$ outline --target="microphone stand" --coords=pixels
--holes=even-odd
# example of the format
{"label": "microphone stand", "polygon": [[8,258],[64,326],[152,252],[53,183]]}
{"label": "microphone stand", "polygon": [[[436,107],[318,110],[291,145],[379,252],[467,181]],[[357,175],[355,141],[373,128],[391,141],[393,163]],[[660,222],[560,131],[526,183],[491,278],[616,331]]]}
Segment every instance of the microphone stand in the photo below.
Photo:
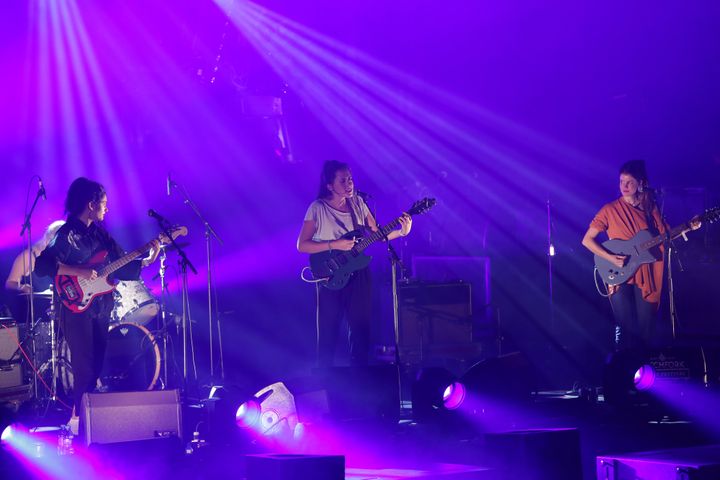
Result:
{"label": "microphone stand", "polygon": [[[188,293],[187,270],[188,266],[194,274],[198,273],[184,251],[175,240],[169,231],[169,223],[163,219],[155,217],[159,226],[178,253],[180,257],[181,274],[182,282],[182,292],[183,306],[182,319],[183,341],[183,391],[187,393],[188,377],[188,360],[187,349],[188,343],[187,338],[189,323],[189,308]],[[167,382],[167,335],[163,334],[163,338],[165,353],[165,379]],[[163,322],[165,322],[165,310],[163,305],[161,308]],[[164,275],[162,275],[161,284],[164,290]],[[165,323],[163,328],[167,334],[167,326]]]}
{"label": "microphone stand", "polygon": [[211,240],[213,236],[221,246],[223,242],[189,197],[184,187],[170,180],[170,186],[178,189],[184,198],[183,202],[188,205],[204,225],[205,231],[207,266],[208,311],[209,339],[210,371],[210,387],[215,386],[214,365],[214,360],[213,319],[216,318],[218,337],[218,345],[220,368],[220,376],[223,381],[225,377],[221,330],[220,319],[220,315],[215,316],[213,310],[212,258]]}
{"label": "microphone stand", "polygon": [[[387,235],[383,234],[384,241],[386,242],[391,266],[392,309],[393,307],[394,348],[395,364],[397,368],[398,390],[398,395],[400,411],[402,411],[403,402],[401,373],[400,344],[399,333],[400,329],[399,324],[399,310],[398,283],[397,266],[400,266],[400,277],[402,280],[407,279],[406,270],[397,252],[392,245]],[[377,210],[375,208],[374,218],[378,218],[376,214]]]}
{"label": "microphone stand", "polygon": [[[663,244],[667,261],[668,292],[669,302],[669,311],[671,323],[672,341],[677,340],[677,328],[679,319],[675,302],[675,294],[673,273],[672,262],[673,258],[677,258],[679,268],[682,273],[684,268],[680,259],[677,255],[677,249],[674,240],[670,237],[668,225],[664,213],[664,198],[662,198],[662,190],[651,190],[653,197],[653,203],[659,207],[661,221],[663,222],[667,232]],[[658,196],[663,200],[658,204]],[[687,239],[683,232],[683,238]]]}
{"label": "microphone stand", "polygon": [[[33,282],[34,258],[34,254],[32,246],[31,219],[37,204],[40,198],[44,193],[44,188],[41,184],[36,193],[36,195],[30,210],[26,215],[21,229],[20,236],[22,237],[27,229],[27,246],[28,258],[27,263],[28,267],[29,291],[28,299],[29,305],[29,313],[30,317],[28,333],[31,337],[31,356],[34,366],[37,354],[36,349],[35,330],[37,327],[34,311],[34,287]],[[38,389],[38,382],[37,375],[33,375],[33,394],[37,401]]]}

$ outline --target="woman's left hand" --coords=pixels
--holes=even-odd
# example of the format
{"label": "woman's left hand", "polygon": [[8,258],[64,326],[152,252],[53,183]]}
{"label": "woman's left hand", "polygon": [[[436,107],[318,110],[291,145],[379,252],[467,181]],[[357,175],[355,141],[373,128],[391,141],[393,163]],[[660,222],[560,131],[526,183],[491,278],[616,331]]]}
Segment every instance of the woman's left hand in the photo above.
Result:
{"label": "woman's left hand", "polygon": [[399,220],[401,227],[400,231],[402,236],[408,235],[411,230],[412,226],[412,218],[409,214],[405,213],[399,218]]}
{"label": "woman's left hand", "polygon": [[156,260],[159,255],[160,251],[160,241],[156,239],[150,242],[151,247],[151,256],[147,258],[142,261],[142,266],[145,267],[150,265]]}
{"label": "woman's left hand", "polygon": [[690,221],[689,223],[691,230],[695,230],[699,229],[702,225],[701,216],[697,215],[699,216],[693,217]]}

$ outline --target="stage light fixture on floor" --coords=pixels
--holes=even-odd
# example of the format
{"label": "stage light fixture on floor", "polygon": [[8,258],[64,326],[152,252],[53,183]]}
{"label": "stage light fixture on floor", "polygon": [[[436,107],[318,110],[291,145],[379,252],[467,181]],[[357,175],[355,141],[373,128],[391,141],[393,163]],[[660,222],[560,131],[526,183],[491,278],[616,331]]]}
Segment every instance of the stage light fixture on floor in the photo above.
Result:
{"label": "stage light fixture on floor", "polygon": [[254,398],[241,404],[236,413],[236,424],[242,428],[253,428],[259,424],[261,409],[260,405]]}
{"label": "stage light fixture on floor", "polygon": [[5,427],[0,435],[0,441],[4,444],[9,443],[12,441],[14,432],[17,428],[16,424],[12,424]]}
{"label": "stage light fixture on floor", "polygon": [[634,382],[635,388],[639,391],[645,391],[651,389],[655,382],[656,375],[655,371],[651,365],[643,365],[635,372],[634,377]]}
{"label": "stage light fixture on floor", "polygon": [[458,382],[454,382],[447,386],[443,394],[443,403],[445,407],[449,410],[453,410],[459,408],[463,403],[465,399],[466,393],[466,388],[462,383]]}
{"label": "stage light fixture on floor", "polygon": [[686,348],[675,347],[651,350],[625,350],[613,354],[605,366],[603,392],[605,401],[619,407],[646,407],[651,406],[656,410],[668,410],[663,405],[669,397],[681,398],[686,387],[690,385],[706,386],[707,369],[703,351],[700,347]]}
{"label": "stage light fixture on floor", "polygon": [[428,367],[419,371],[412,386],[412,405],[413,417],[416,422],[430,421],[440,416],[445,412],[459,408],[465,398],[466,390],[464,385],[456,381],[455,377],[447,369],[438,367]]}
{"label": "stage light fixture on floor", "polygon": [[298,418],[293,395],[282,382],[277,382],[260,390],[250,399],[240,405],[236,412],[236,422],[239,427],[252,429],[264,436],[287,435],[293,435],[298,423]]}

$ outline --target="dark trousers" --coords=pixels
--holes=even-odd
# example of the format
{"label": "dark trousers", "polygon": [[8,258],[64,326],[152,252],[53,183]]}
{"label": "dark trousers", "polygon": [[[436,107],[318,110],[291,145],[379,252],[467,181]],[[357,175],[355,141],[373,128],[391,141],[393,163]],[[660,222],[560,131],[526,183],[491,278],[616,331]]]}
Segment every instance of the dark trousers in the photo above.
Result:
{"label": "dark trousers", "polygon": [[63,306],[61,310],[61,326],[64,337],[70,349],[70,363],[73,376],[73,389],[72,396],[76,412],[79,414],[82,396],[85,392],[92,392],[95,388],[102,369],[109,336],[109,323],[113,302],[113,294],[108,294],[95,298],[86,312],[74,313]]}
{"label": "dark trousers", "polygon": [[636,285],[622,284],[614,294],[609,297],[615,320],[615,350],[650,348],[654,346],[656,319],[659,304],[645,301],[642,296],[642,291]]}
{"label": "dark trousers", "polygon": [[343,318],[347,319],[349,330],[350,360],[353,365],[364,365],[368,364],[369,348],[370,324],[372,312],[371,302],[372,298],[371,279],[369,267],[354,273],[347,285],[339,290],[331,290],[320,285],[317,286],[317,362],[319,367],[325,367],[332,366],[334,355]]}

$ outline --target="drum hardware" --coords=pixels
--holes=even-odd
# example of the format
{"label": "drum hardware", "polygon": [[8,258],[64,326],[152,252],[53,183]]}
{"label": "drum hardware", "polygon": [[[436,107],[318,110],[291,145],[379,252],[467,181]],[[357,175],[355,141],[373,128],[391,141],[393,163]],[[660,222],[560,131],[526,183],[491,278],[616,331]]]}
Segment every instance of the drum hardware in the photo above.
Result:
{"label": "drum hardware", "polygon": [[157,301],[141,279],[136,281],[119,281],[113,293],[115,305],[111,315],[113,321],[127,323],[131,322],[143,325],[147,325],[150,321],[156,317],[159,312],[159,306]]}
{"label": "drum hardware", "polygon": [[[110,326],[106,354],[102,369],[97,386],[98,391],[126,391],[153,390],[159,380],[161,356],[159,347],[155,337],[146,327],[133,323],[119,323]],[[72,356],[67,342],[63,339],[60,348],[60,360],[59,375],[64,391],[69,394],[72,390],[74,381],[72,369]]]}

